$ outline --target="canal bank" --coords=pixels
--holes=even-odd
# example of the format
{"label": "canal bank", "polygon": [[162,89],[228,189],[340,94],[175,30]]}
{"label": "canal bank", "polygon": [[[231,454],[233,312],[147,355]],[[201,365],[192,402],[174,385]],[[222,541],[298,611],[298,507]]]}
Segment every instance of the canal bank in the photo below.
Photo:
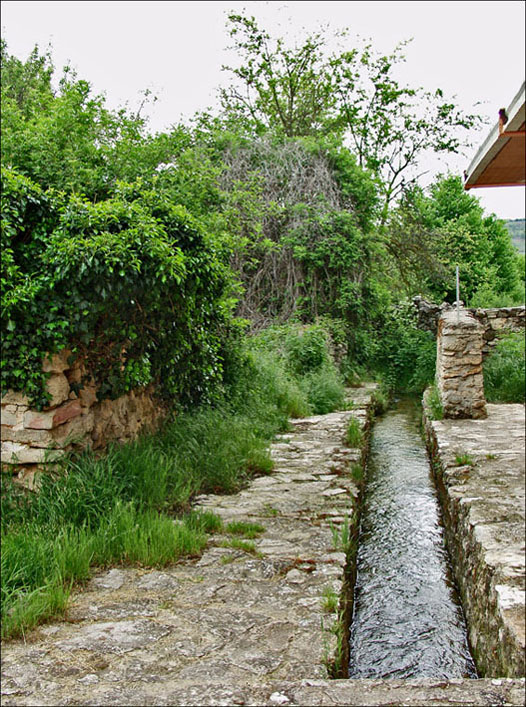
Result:
{"label": "canal bank", "polygon": [[488,418],[480,420],[433,420],[426,394],[424,398],[424,421],[428,445],[434,464],[434,473],[443,511],[446,540],[468,625],[469,640],[479,674],[490,677],[524,677],[525,623],[525,548],[524,539],[525,517],[525,499],[524,406],[519,404],[487,405]]}
{"label": "canal bank", "polygon": [[2,705],[164,705],[168,706],[199,705],[342,705],[411,705],[415,707],[523,705],[524,679],[458,679],[422,678],[414,680],[328,679],[326,667],[338,660],[339,629],[337,597],[341,593],[346,557],[341,548],[356,512],[362,485],[353,475],[364,456],[363,448],[349,447],[345,442],[352,419],[366,437],[373,386],[351,389],[352,409],[292,422],[290,431],[270,446],[275,466],[273,474],[256,479],[238,495],[200,497],[199,506],[219,513],[226,524],[234,521],[256,524],[264,528],[251,541],[226,534],[213,536],[202,557],[159,570],[119,567],[99,571],[83,589],[75,593],[66,619],[40,627],[22,640],[6,643],[2,651]]}

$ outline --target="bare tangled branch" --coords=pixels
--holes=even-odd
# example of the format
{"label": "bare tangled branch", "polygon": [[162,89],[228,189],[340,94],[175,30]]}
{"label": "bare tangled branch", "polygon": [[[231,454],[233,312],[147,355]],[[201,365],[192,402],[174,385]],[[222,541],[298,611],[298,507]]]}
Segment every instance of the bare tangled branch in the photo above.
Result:
{"label": "bare tangled branch", "polygon": [[352,210],[352,205],[343,197],[333,174],[327,157],[323,152],[310,150],[300,141],[277,141],[265,137],[253,141],[248,147],[228,150],[224,156],[225,169],[220,178],[220,187],[235,198],[236,185],[250,183],[257,185],[258,219],[261,229],[259,235],[252,231],[248,236],[248,244],[236,253],[233,264],[240,276],[245,292],[238,314],[249,319],[256,329],[267,324],[271,320],[285,321],[296,313],[301,296],[304,273],[300,262],[294,255],[292,248],[283,244],[283,235],[304,226],[313,207],[319,215],[345,209]]}

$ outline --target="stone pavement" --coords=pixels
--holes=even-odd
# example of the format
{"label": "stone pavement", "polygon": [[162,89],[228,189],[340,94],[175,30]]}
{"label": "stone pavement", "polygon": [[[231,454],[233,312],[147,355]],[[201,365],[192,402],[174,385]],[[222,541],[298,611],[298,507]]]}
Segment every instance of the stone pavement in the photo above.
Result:
{"label": "stone pavement", "polygon": [[327,679],[325,662],[336,654],[336,637],[329,629],[336,623],[336,614],[324,612],[323,593],[341,591],[345,558],[338,545],[337,531],[355,505],[359,490],[349,474],[349,463],[361,461],[361,450],[345,448],[343,441],[349,417],[356,417],[364,427],[372,386],[352,390],[354,409],[293,422],[293,432],[282,436],[271,447],[276,469],[272,475],[255,479],[249,487],[236,495],[200,497],[196,504],[219,513],[224,521],[241,520],[260,523],[266,529],[254,542],[254,551],[228,546],[231,537],[214,535],[202,557],[158,571],[133,568],[115,568],[98,573],[73,599],[66,620],[41,627],[22,641],[14,641],[2,646],[2,705],[447,705],[522,705],[523,680],[468,680],[360,681]]}
{"label": "stone pavement", "polygon": [[487,675],[524,676],[525,621],[525,408],[519,404],[487,404],[488,418],[481,420],[455,420],[427,421],[427,430],[434,446],[437,472],[445,517],[446,536],[468,623],[470,641],[477,663]]}

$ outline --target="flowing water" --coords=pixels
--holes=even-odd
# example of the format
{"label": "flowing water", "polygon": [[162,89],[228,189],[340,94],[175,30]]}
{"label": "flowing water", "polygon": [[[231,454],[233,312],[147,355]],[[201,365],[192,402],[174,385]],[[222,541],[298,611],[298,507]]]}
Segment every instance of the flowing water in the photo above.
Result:
{"label": "flowing water", "polygon": [[367,471],[367,485],[361,523],[353,622],[351,626],[349,678],[389,678],[438,677],[448,679],[462,677],[476,677],[474,665],[468,649],[464,619],[451,578],[440,522],[438,504],[424,443],[419,432],[419,410],[415,400],[405,399],[375,422]]}

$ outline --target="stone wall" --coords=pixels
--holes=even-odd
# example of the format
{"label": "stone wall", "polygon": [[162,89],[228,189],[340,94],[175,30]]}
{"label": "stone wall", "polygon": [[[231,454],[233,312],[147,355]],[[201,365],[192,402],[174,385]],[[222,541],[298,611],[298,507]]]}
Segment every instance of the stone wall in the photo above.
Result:
{"label": "stone wall", "polygon": [[524,333],[526,320],[525,317],[525,306],[520,307],[481,309],[468,309],[483,326],[483,347],[482,352],[484,358],[489,353],[498,342],[497,333],[507,331],[520,332]]}
{"label": "stone wall", "polygon": [[438,321],[436,383],[445,418],[486,418],[486,408],[482,367],[483,325],[469,312],[462,309],[458,312],[450,309],[442,312]]}
{"label": "stone wall", "polygon": [[[480,675],[487,677],[523,677],[525,668],[524,519],[524,406],[519,404],[488,404],[488,417],[484,420],[447,420],[433,421],[428,390],[424,396],[424,419],[428,448],[434,462],[433,469],[441,503],[446,541],[468,626],[470,646]],[[458,454],[470,457],[470,464],[458,465]]]}
{"label": "stone wall", "polygon": [[111,441],[127,442],[131,440],[145,427],[154,428],[166,412],[156,400],[152,388],[143,388],[132,391],[114,400],[97,400],[97,384],[87,373],[82,362],[78,360],[70,365],[71,351],[65,350],[44,360],[42,369],[50,375],[46,385],[51,398],[47,407],[40,411],[31,408],[27,396],[19,392],[9,391],[1,400],[1,462],[19,473],[20,480],[30,483],[35,471],[44,464],[56,461],[70,451],[88,446],[97,449],[103,448]]}
{"label": "stone wall", "polygon": [[[483,345],[482,352],[484,358],[497,343],[497,333],[505,331],[524,332],[526,322],[524,305],[519,307],[493,308],[465,308],[464,311],[468,312],[483,325]],[[431,332],[436,335],[439,317],[445,312],[453,310],[454,306],[444,302],[440,305],[429,302],[419,296],[413,299],[418,315],[418,327]]]}

